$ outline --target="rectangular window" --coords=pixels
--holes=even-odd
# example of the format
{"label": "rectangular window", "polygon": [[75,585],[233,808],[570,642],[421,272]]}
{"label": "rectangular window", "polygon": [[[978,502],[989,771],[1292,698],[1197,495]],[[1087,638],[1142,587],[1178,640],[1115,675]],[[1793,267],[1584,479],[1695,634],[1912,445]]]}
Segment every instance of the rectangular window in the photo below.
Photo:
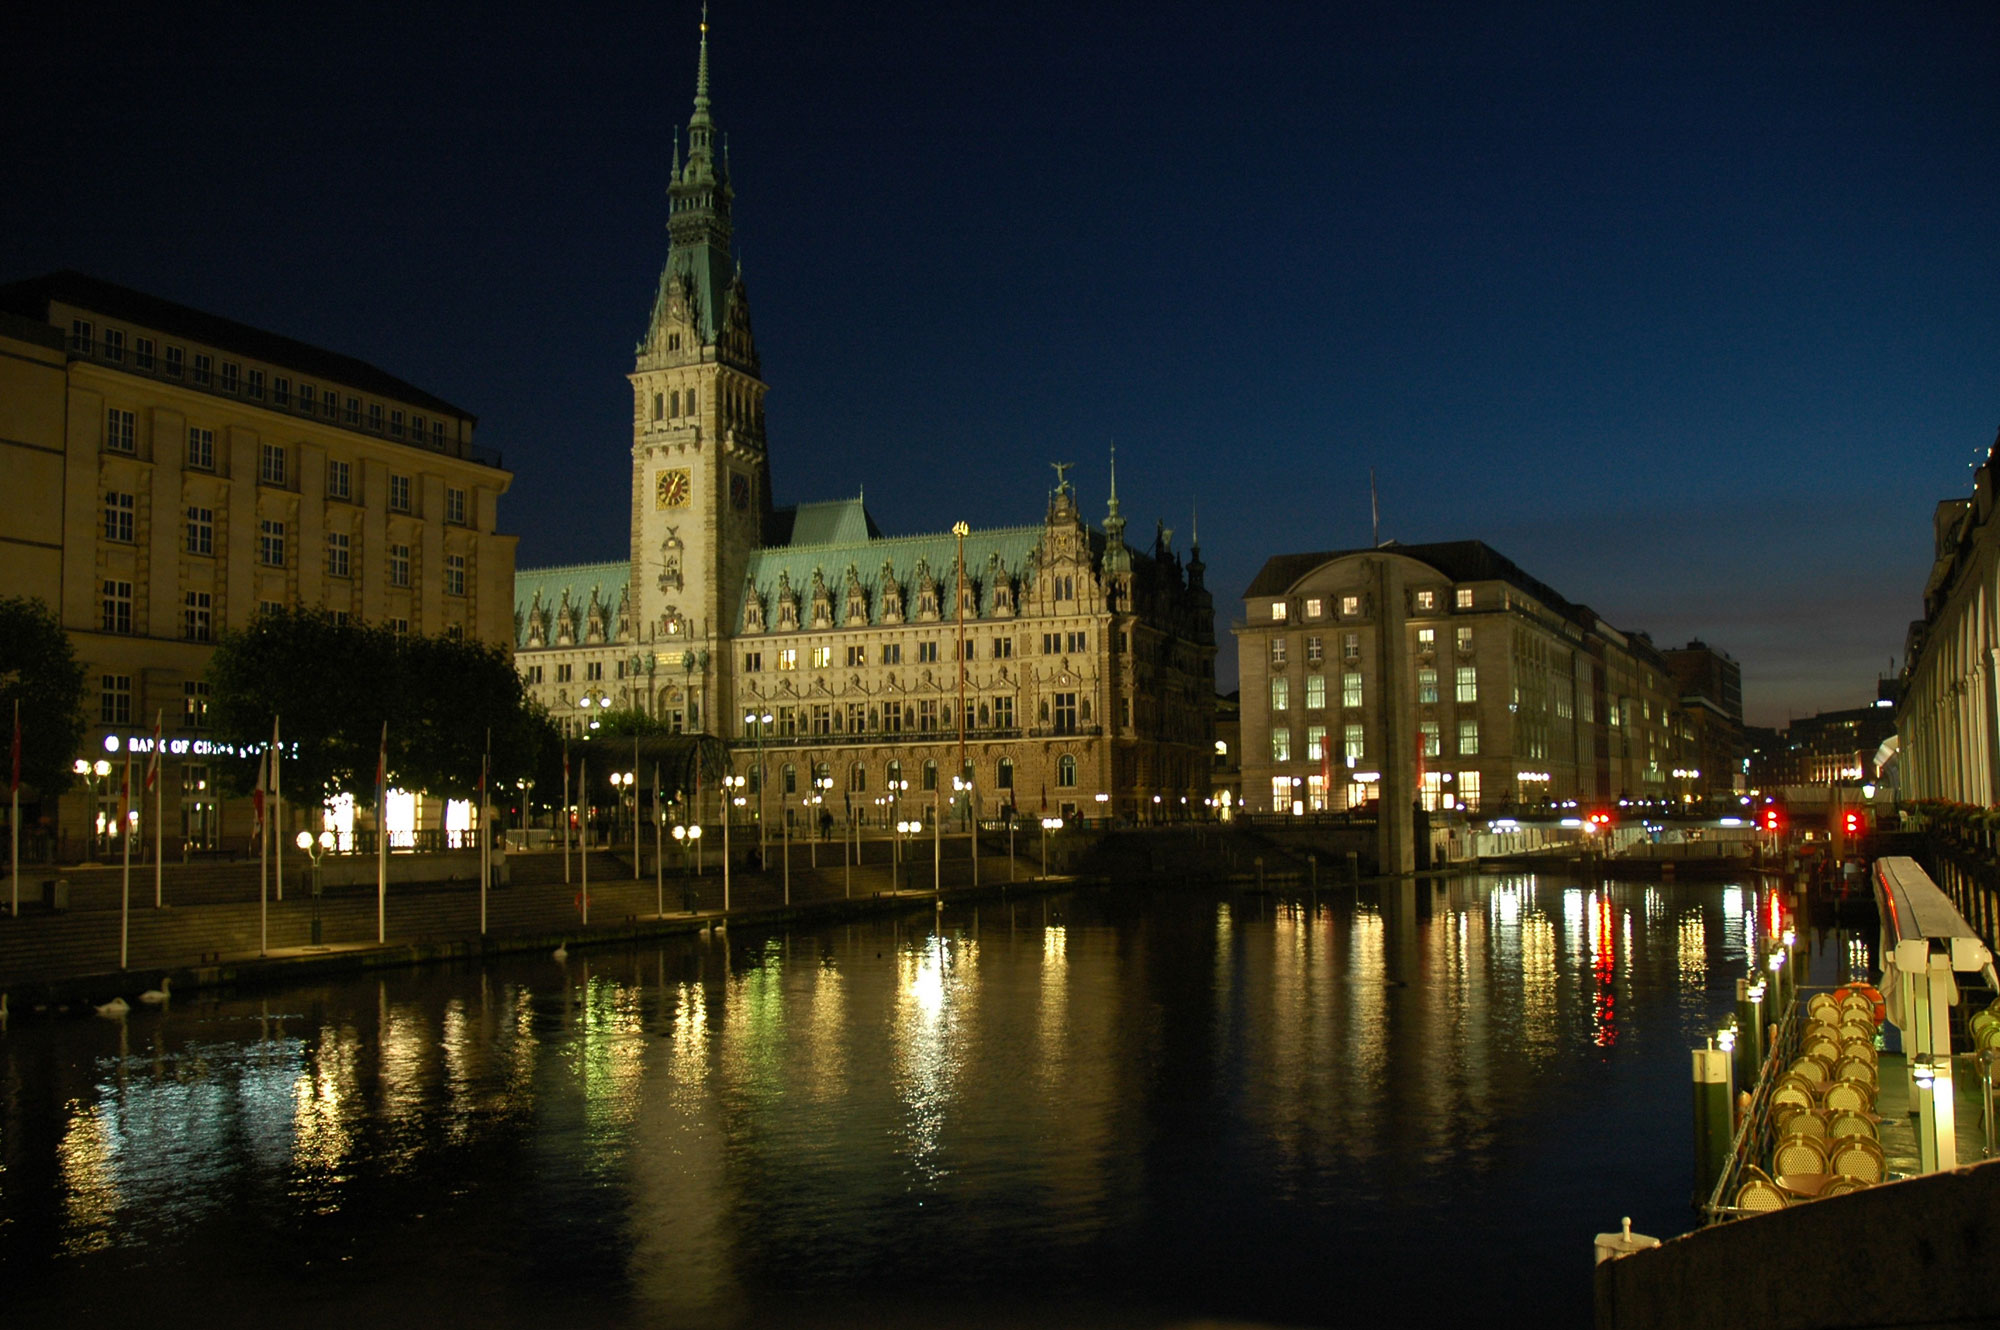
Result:
{"label": "rectangular window", "polygon": [[1458,721],[1458,753],[1463,756],[1477,755],[1480,751],[1479,740],[1479,722],[1475,717]]}
{"label": "rectangular window", "polygon": [[80,354],[90,354],[93,348],[93,325],[89,320],[73,319],[70,332],[69,349]]}
{"label": "rectangular window", "polygon": [[1422,611],[1429,611],[1436,609],[1436,597],[1433,591],[1426,590],[1415,593],[1415,608]]}
{"label": "rectangular window", "polygon": [[103,583],[102,618],[102,631],[109,633],[131,633],[133,628],[133,605],[132,582],[106,579]]}
{"label": "rectangular window", "polygon": [[1455,600],[1456,608],[1463,610],[1468,610],[1474,607],[1472,588],[1458,588],[1455,594]]}
{"label": "rectangular window", "polygon": [[125,349],[125,335],[122,330],[107,328],[104,333],[103,346],[103,355],[107,360],[123,362]]}
{"label": "rectangular window", "polygon": [[286,524],[282,521],[264,520],[260,522],[259,560],[264,566],[283,567],[285,563]]}
{"label": "rectangular window", "polygon": [[574,663],[559,663],[556,667],[556,682],[561,683],[574,682]]}
{"label": "rectangular window", "polygon": [[992,658],[997,659],[1012,658],[1014,653],[1014,639],[1010,636],[1000,636],[993,639],[992,644]]}
{"label": "rectangular window", "polygon": [[1420,668],[1417,672],[1417,699],[1420,704],[1435,704],[1438,700],[1438,671],[1433,668]]}
{"label": "rectangular window", "polygon": [[208,557],[213,554],[213,539],[214,519],[213,510],[205,507],[187,507],[186,512],[186,553]]}
{"label": "rectangular window", "polygon": [[1014,707],[1014,699],[1010,697],[998,697],[993,703],[994,728],[1002,730],[1012,730],[1015,724]]}
{"label": "rectangular window", "polygon": [[798,664],[797,648],[788,648],[780,649],[778,654],[777,667],[780,671],[796,671]]}
{"label": "rectangular window", "polygon": [[411,478],[406,475],[391,474],[389,478],[388,499],[389,510],[393,512],[407,513],[411,511]]}
{"label": "rectangular window", "polygon": [[106,540],[130,544],[134,539],[134,494],[112,491],[105,493],[104,534]]}
{"label": "rectangular window", "polygon": [[1291,732],[1288,726],[1274,726],[1271,731],[1271,759],[1275,762],[1287,762],[1291,760]]}
{"label": "rectangular window", "polygon": [[360,402],[358,398],[350,396],[345,399],[344,423],[350,426],[358,426],[360,422]]}
{"label": "rectangular window", "polygon": [[1316,620],[1322,618],[1324,614],[1324,604],[1322,598],[1314,597],[1306,599],[1305,606],[1305,613],[1307,618]]}
{"label": "rectangular window", "polygon": [[831,646],[816,646],[811,649],[811,666],[815,669],[821,669],[830,668],[832,656]]}
{"label": "rectangular window", "polygon": [[1326,705],[1326,680],[1324,675],[1316,673],[1306,675],[1306,693],[1305,704],[1308,709],[1324,709]]}
{"label": "rectangular window", "polygon": [[585,663],[585,681],[603,681],[603,661],[591,661]]}
{"label": "rectangular window", "polygon": [[882,716],[883,732],[891,734],[901,733],[905,725],[905,714],[901,704],[893,701],[883,707]]}
{"label": "rectangular window", "polygon": [[184,594],[183,619],[183,638],[203,643],[212,639],[212,614],[211,595],[207,592],[190,591]]}
{"label": "rectangular window", "polygon": [[401,438],[405,431],[403,410],[390,410],[389,415],[389,431],[392,437]]}
{"label": "rectangular window", "polygon": [[1481,784],[1480,773],[1476,771],[1459,773],[1457,800],[1468,810],[1477,810],[1480,805]]}
{"label": "rectangular window", "polygon": [[1469,654],[1472,648],[1473,640],[1473,629],[1469,626],[1461,626],[1456,629],[1456,649],[1461,654]]}
{"label": "rectangular window", "polygon": [[1359,660],[1359,634],[1354,632],[1343,633],[1342,642],[1343,659],[1351,664]]}
{"label": "rectangular window", "polygon": [[1286,637],[1281,636],[1270,639],[1270,656],[1271,664],[1275,666],[1283,666],[1287,660],[1288,645]]}
{"label": "rectangular window", "polygon": [[327,466],[326,488],[328,499],[347,500],[351,497],[351,471],[349,462],[329,459]]}
{"label": "rectangular window", "polygon": [[265,443],[260,446],[260,483],[282,487],[288,483],[288,453],[284,445]]}
{"label": "rectangular window", "polygon": [[1285,622],[1288,616],[1288,607],[1285,601],[1272,601],[1270,605],[1270,617],[1273,622]]}
{"label": "rectangular window", "polygon": [[410,622],[407,618],[393,617],[386,620],[386,624],[393,635],[400,637],[408,635],[410,631]]}
{"label": "rectangular window", "polygon": [[1272,811],[1281,814],[1291,812],[1294,800],[1292,783],[1290,776],[1273,776],[1271,780]]}
{"label": "rectangular window", "polygon": [[135,339],[134,352],[135,367],[143,371],[153,371],[156,366],[154,340],[142,336]]}
{"label": "rectangular window", "polygon": [[465,489],[457,487],[446,487],[446,508],[445,521],[450,524],[462,526],[467,525],[467,493]]}
{"label": "rectangular window", "polygon": [[1431,720],[1419,722],[1419,729],[1422,756],[1435,757],[1441,755],[1441,739],[1439,722]]}
{"label": "rectangular window", "polygon": [[1352,617],[1360,613],[1360,598],[1356,596],[1343,596],[1340,602],[1340,612],[1343,616]]}
{"label": "rectangular window", "polygon": [[350,577],[350,535],[344,532],[330,532],[327,537],[328,543],[327,571],[329,576],[341,578]]}
{"label": "rectangular window", "polygon": [[316,409],[316,389],[314,385],[302,382],[298,389],[298,405],[301,412],[309,415],[314,413]]}
{"label": "rectangular window", "polygon": [[426,438],[426,418],[419,414],[413,414],[410,418],[410,436],[414,442],[421,444]]}
{"label": "rectangular window", "polygon": [[321,402],[321,414],[323,418],[330,421],[335,419],[339,410],[339,397],[335,390],[329,388],[324,390]]}
{"label": "rectangular window", "polygon": [[1305,660],[1311,664],[1320,664],[1323,659],[1323,637],[1316,635],[1310,635],[1305,640]]}
{"label": "rectangular window", "polygon": [[291,382],[287,376],[274,376],[272,383],[272,400],[275,407],[289,407],[291,403]]}
{"label": "rectangular window", "polygon": [[169,377],[177,379],[183,377],[184,365],[184,349],[178,346],[169,345],[164,348],[164,372]]}
{"label": "rectangular window", "polygon": [[1326,729],[1325,725],[1310,725],[1306,730],[1307,759],[1316,763],[1325,759]]}
{"label": "rectangular window", "polygon": [[761,652],[745,652],[743,659],[743,670],[747,673],[756,673],[762,671]]}
{"label": "rectangular window", "polygon": [[1475,703],[1478,699],[1478,690],[1476,665],[1459,665],[1455,672],[1455,700],[1460,703]]}
{"label": "rectangular window", "polygon": [[917,728],[919,732],[931,732],[936,730],[938,725],[937,702],[933,700],[920,700],[917,705]]}
{"label": "rectangular window", "polygon": [[466,556],[455,554],[448,554],[445,558],[445,595],[464,596],[466,592]]}
{"label": "rectangular window", "polygon": [[383,432],[385,427],[385,411],[383,405],[379,403],[370,403],[368,407],[368,424],[370,429],[377,433]]}
{"label": "rectangular window", "polygon": [[1417,632],[1417,646],[1420,653],[1427,654],[1433,653],[1435,649],[1435,630],[1430,628],[1419,628]]}
{"label": "rectangular window", "polygon": [[938,643],[933,641],[918,642],[918,663],[936,662],[938,658]]}
{"label": "rectangular window", "polygon": [[110,725],[123,725],[132,723],[132,676],[126,675],[106,674],[101,676],[100,718],[102,723]]}
{"label": "rectangular window", "polygon": [[531,685],[541,685],[544,681],[544,667],[539,664],[526,666],[523,672],[525,682]]}
{"label": "rectangular window", "polygon": [[1343,758],[1349,767],[1356,766],[1365,756],[1365,727],[1359,723],[1349,723],[1344,725],[1343,734]]}
{"label": "rectangular window", "polygon": [[1357,708],[1363,705],[1362,675],[1357,671],[1349,671],[1342,674],[1342,706],[1350,708]]}
{"label": "rectangular window", "polygon": [[411,583],[411,547],[407,544],[390,544],[388,551],[388,584],[393,587],[408,587]]}
{"label": "rectangular window", "polygon": [[213,472],[215,465],[214,435],[212,430],[191,425],[188,430],[187,455],[187,466],[191,469]]}
{"label": "rectangular window", "polygon": [[236,362],[224,361],[220,367],[219,387],[222,391],[233,394],[238,393],[241,385],[240,367]]}
{"label": "rectangular window", "polygon": [[106,450],[130,454],[136,452],[135,435],[136,416],[132,411],[110,408],[107,415]]}
{"label": "rectangular window", "polygon": [[881,663],[888,665],[900,664],[902,660],[901,643],[889,643],[883,645],[881,649]]}
{"label": "rectangular window", "polygon": [[1270,701],[1272,710],[1280,711],[1289,710],[1289,680],[1283,676],[1276,676],[1269,681]]}
{"label": "rectangular window", "polygon": [[213,358],[206,353],[196,352],[193,358],[193,368],[189,380],[199,387],[207,387],[211,385],[213,374]]}
{"label": "rectangular window", "polygon": [[812,704],[810,712],[811,734],[818,736],[826,736],[832,733],[831,716],[831,707],[827,704]]}
{"label": "rectangular window", "polygon": [[183,726],[191,728],[205,728],[207,723],[210,691],[209,683],[201,681],[185,681],[182,686],[183,692]]}
{"label": "rectangular window", "polygon": [[846,663],[849,668],[867,666],[867,649],[865,645],[851,645],[846,648]]}
{"label": "rectangular window", "polygon": [[253,368],[246,371],[245,382],[246,395],[255,400],[263,400],[265,393],[265,375],[264,370]]}
{"label": "rectangular window", "polygon": [[1087,651],[1087,633],[1082,631],[1067,633],[1067,650],[1073,654],[1081,654]]}
{"label": "rectangular window", "polygon": [[1060,633],[1045,632],[1042,637],[1042,654],[1049,655],[1059,653]]}
{"label": "rectangular window", "polygon": [[1056,733],[1075,733],[1078,721],[1077,694],[1073,692],[1056,693],[1053,698],[1053,717]]}
{"label": "rectangular window", "polygon": [[442,450],[446,447],[447,437],[446,424],[442,419],[433,423],[431,445],[438,450]]}
{"label": "rectangular window", "polygon": [[[852,734],[863,734],[867,728],[867,705],[861,702],[850,702],[845,705],[844,713],[845,732]],[[837,714],[836,721],[841,718]]]}

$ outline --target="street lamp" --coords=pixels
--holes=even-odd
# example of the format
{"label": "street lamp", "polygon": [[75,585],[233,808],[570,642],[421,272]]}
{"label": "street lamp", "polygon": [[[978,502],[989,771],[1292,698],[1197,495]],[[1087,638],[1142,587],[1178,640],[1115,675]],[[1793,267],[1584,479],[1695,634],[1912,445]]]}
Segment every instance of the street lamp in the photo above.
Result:
{"label": "street lamp", "polygon": [[1108,804],[1110,797],[1107,792],[1097,792],[1094,798],[1099,807],[1099,821],[1100,827],[1108,825]]}
{"label": "street lamp", "polygon": [[755,726],[757,742],[759,852],[759,864],[761,869],[768,852],[768,843],[765,825],[765,792],[768,782],[764,753],[766,730],[774,718],[771,712],[747,712],[744,717],[746,727]]}
{"label": "street lamp", "polygon": [[1051,831],[1060,829],[1064,823],[1060,816],[1054,817],[1042,817],[1041,824],[1043,833],[1042,840],[1042,877],[1046,878],[1048,874],[1048,836]]}
{"label": "street lamp", "polygon": [[310,831],[301,830],[295,838],[295,845],[309,856],[313,870],[312,889],[311,946],[322,946],[321,895],[321,861],[324,855],[334,849],[337,839],[336,833],[330,829],[322,829],[316,840]]}
{"label": "street lamp", "polygon": [[672,835],[683,852],[684,884],[684,907],[691,915],[694,911],[693,891],[690,865],[693,852],[698,845],[703,829],[699,824],[676,824],[672,830]]}
{"label": "street lamp", "polygon": [[102,805],[102,792],[105,780],[112,771],[112,765],[108,760],[100,758],[93,763],[85,759],[77,759],[73,767],[74,773],[85,779],[92,794],[93,855],[100,849],[108,848],[108,825]]}
{"label": "street lamp", "polygon": [[904,887],[908,888],[908,867],[909,859],[907,848],[909,837],[922,829],[921,820],[898,820],[895,825],[898,834],[899,854],[904,870]]}

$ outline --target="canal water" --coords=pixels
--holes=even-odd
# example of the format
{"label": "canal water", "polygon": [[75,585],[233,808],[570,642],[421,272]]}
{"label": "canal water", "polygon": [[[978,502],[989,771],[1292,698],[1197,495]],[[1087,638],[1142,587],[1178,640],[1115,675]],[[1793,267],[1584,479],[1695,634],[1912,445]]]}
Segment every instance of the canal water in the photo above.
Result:
{"label": "canal water", "polygon": [[1115,890],[983,904],[806,930],[400,972],[235,996],[189,995],[122,1020],[17,1018],[0,1040],[0,1324],[575,1326],[1153,1326],[1212,1319],[1279,1325],[1468,1323],[1589,1324],[1592,1236],[1631,1214],[1638,1230],[1665,1236],[1691,1227],[1688,1053],[1722,1019],[1771,904],[1749,885],[1588,883],[1524,875],[1286,899],[1195,890]]}

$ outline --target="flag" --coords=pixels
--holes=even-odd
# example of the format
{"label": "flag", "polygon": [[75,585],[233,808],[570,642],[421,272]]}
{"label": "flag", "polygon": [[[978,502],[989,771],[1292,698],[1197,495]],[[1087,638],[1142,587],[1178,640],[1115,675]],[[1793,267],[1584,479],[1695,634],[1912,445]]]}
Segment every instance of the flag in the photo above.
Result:
{"label": "flag", "polygon": [[145,789],[150,792],[155,789],[160,773],[163,720],[163,709],[156,714],[156,723],[153,735],[152,748],[145,776]]}

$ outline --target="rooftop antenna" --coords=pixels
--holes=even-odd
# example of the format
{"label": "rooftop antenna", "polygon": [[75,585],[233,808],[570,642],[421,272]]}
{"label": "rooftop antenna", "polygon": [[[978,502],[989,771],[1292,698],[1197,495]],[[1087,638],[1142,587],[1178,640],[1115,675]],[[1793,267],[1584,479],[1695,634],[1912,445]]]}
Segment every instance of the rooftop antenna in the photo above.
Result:
{"label": "rooftop antenna", "polygon": [[1379,504],[1376,485],[1375,470],[1371,465],[1369,472],[1371,511],[1372,541],[1372,547],[1379,548],[1381,544],[1379,530]]}

